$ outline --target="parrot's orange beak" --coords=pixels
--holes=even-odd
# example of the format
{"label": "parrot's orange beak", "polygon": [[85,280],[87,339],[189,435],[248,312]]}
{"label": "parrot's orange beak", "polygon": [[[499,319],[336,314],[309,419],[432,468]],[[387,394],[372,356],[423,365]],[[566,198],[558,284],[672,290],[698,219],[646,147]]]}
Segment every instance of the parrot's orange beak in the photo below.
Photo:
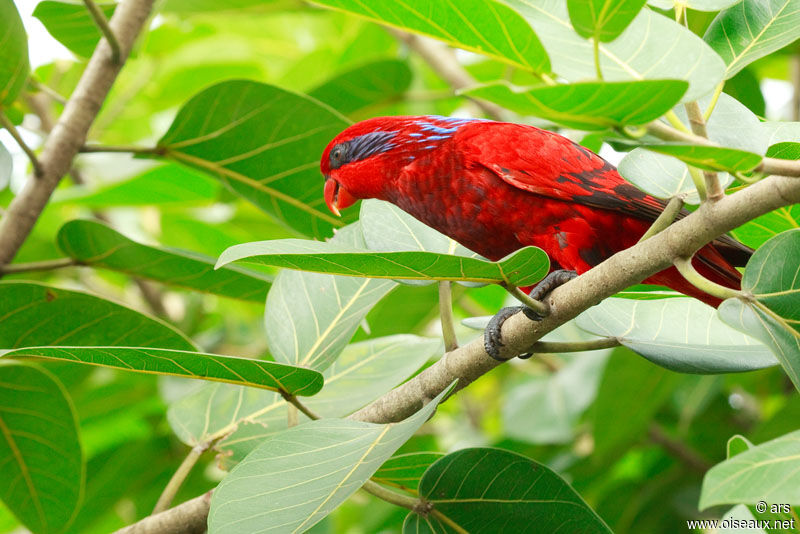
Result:
{"label": "parrot's orange beak", "polygon": [[358,200],[352,195],[334,179],[330,178],[326,178],[324,189],[324,197],[329,210],[337,216],[341,216],[340,209],[344,209],[355,203]]}

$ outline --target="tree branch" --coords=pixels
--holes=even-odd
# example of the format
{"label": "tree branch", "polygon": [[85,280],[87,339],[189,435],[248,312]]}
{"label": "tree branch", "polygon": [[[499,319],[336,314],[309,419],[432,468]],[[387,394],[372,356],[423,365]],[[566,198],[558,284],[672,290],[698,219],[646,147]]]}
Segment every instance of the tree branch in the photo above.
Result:
{"label": "tree branch", "polygon": [[74,157],[85,141],[89,130],[138,34],[142,28],[152,8],[153,0],[123,0],[118,6],[109,24],[120,45],[121,59],[119,64],[113,63],[111,47],[104,39],[98,44],[79,82],[52,133],[48,138],[39,157],[43,170],[42,176],[37,179],[29,179],[21,192],[15,197],[0,224],[0,265],[5,265],[11,261],[27,237],[60,180],[70,169]]}
{"label": "tree branch", "polygon": [[207,527],[206,523],[209,510],[212,491],[208,491],[204,494],[158,514],[149,516],[133,524],[116,531],[115,534],[201,534],[205,532]]}
{"label": "tree branch", "polygon": [[[389,27],[385,27],[387,31],[422,57],[430,67],[456,91],[479,84],[456,59],[452,51],[447,46],[430,39]],[[469,98],[487,116],[495,120],[502,120],[506,113],[503,108],[491,102],[479,99]]]}
{"label": "tree branch", "polygon": [[[696,135],[704,138],[708,138],[706,126],[703,114],[697,101],[692,101],[684,104],[692,132]],[[705,179],[705,187],[707,195],[707,200],[714,202],[720,199],[724,195],[724,191],[720,183],[716,172],[706,170],[702,172]]]}

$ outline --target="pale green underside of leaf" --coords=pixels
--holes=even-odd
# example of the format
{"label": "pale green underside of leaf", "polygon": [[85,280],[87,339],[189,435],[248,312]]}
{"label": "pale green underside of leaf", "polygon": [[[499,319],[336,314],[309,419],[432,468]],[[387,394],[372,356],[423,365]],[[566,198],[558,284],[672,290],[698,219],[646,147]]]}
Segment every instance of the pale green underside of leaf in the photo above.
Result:
{"label": "pale green underside of leaf", "polygon": [[691,298],[676,298],[644,301],[612,298],[582,313],[576,321],[580,327],[594,334],[617,337],[621,343],[654,363],[678,372],[708,374],[748,371],[778,364],[768,348],[756,340],[729,327],[722,322],[713,308]]}
{"label": "pale green underside of leaf", "polygon": [[104,299],[80,292],[65,290],[29,282],[0,282],[0,323],[4,324],[0,332],[0,350],[36,346],[60,345],[85,346],[135,346],[194,351],[195,347],[182,333],[161,321]]}
{"label": "pale green underside of leaf", "polygon": [[208,521],[210,534],[250,532],[271,530],[296,533],[305,531],[326,516],[358,489],[430,416],[438,404],[451,390],[452,385],[415,414],[402,422],[383,425],[336,419],[314,421],[288,429],[267,439],[234,468],[214,491]]}
{"label": "pale green underside of leaf", "polygon": [[312,0],[317,4],[365,17],[371,20],[445,41],[450,45],[486,55],[507,63],[537,72],[549,72],[550,68],[548,57],[537,36],[522,16],[502,3],[492,0],[445,0],[434,2],[423,0],[405,0],[401,2],[365,2],[361,0]]}
{"label": "pale green underside of leaf", "polygon": [[[683,97],[683,101],[693,100],[712,91],[721,80],[725,70],[725,64],[717,54],[697,36],[672,20],[647,9],[643,9],[621,35],[611,43],[601,43],[599,48],[601,68],[605,80],[612,81],[654,79],[682,79],[689,82],[689,89]],[[528,19],[550,55],[553,71],[567,80],[574,82],[596,78],[591,41],[579,36],[573,29],[568,16],[566,4],[563,0],[507,0],[508,4]]]}
{"label": "pale green underside of leaf", "polygon": [[711,468],[705,475],[701,492],[699,507],[703,509],[719,504],[755,504],[759,501],[770,503],[786,503],[792,505],[800,505],[800,431],[795,431],[768,442],[757,445]]}
{"label": "pale green underside of leaf", "polygon": [[146,246],[131,240],[103,224],[93,221],[75,220],[67,223],[60,229],[57,238],[58,245],[65,254],[83,264],[112,270],[202,292],[262,303],[266,296],[272,278],[256,272],[236,267],[214,270],[214,259],[195,253]]}
{"label": "pale green underside of leaf", "polygon": [[274,362],[204,353],[139,347],[27,347],[2,354],[3,358],[29,358],[65,361],[148,374],[175,376],[221,382],[282,391],[295,395],[315,395],[322,387],[323,379],[321,374],[315,371]]}
{"label": "pale green underside of leaf", "polygon": [[83,497],[84,471],[83,456],[79,439],[77,418],[68,393],[56,378],[44,368],[29,363],[1,360],[0,366],[0,456],[3,460],[0,481],[0,498],[24,525],[34,532],[62,532],[73,519]]}
{"label": "pale green underside of leaf", "polygon": [[564,85],[537,87],[527,89],[512,86],[502,81],[465,90],[464,94],[492,101],[519,114],[532,115],[574,128],[590,130],[610,128],[626,125],[640,125],[656,119],[672,108],[686,91],[688,84],[682,80],[643,80],[628,82],[587,82]]}

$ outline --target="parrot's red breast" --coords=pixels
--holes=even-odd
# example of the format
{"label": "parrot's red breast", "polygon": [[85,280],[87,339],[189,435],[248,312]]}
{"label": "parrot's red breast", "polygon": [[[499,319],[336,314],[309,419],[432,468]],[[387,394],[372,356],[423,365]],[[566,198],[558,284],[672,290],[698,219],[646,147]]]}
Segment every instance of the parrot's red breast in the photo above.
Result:
{"label": "parrot's red breast", "polygon": [[[497,260],[524,246],[534,245],[543,249],[551,259],[553,269],[567,269],[583,273],[616,252],[634,245],[664,208],[665,202],[642,192],[620,176],[614,166],[592,152],[562,136],[530,126],[484,120],[428,116],[377,117],[353,125],[337,136],[322,154],[321,169],[326,178],[324,197],[334,214],[362,198],[377,198],[391,202],[421,221],[489,259]],[[694,264],[703,275],[727,287],[738,288],[741,276],[733,265],[744,265],[752,250],[725,236],[697,252]],[[646,279],[717,306],[719,300],[700,291],[684,280],[674,267]]]}

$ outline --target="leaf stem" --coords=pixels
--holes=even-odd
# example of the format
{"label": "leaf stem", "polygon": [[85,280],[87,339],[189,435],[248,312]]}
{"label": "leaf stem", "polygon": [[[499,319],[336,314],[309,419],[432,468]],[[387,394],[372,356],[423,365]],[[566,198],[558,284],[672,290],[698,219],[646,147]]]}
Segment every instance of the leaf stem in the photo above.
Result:
{"label": "leaf stem", "polygon": [[0,266],[0,275],[24,273],[29,272],[43,271],[57,269],[72,266],[80,265],[81,264],[72,258],[58,258],[58,259],[24,263],[11,264],[3,266]]}
{"label": "leaf stem", "polygon": [[723,299],[739,297],[745,296],[741,291],[726,287],[707,279],[699,273],[691,263],[691,258],[679,257],[673,260],[675,266],[683,277],[694,286],[710,295]]}
{"label": "leaf stem", "polygon": [[403,507],[415,512],[420,511],[420,505],[424,502],[419,499],[397,493],[386,488],[371,480],[367,480],[362,487],[363,490],[380,499],[395,505]]}
{"label": "leaf stem", "polygon": [[208,449],[210,443],[200,443],[193,447],[175,472],[164,489],[157,502],[151,515],[157,514],[169,508],[178,491],[203,453]]}
{"label": "leaf stem", "polygon": [[603,76],[600,63],[599,48],[599,40],[596,36],[592,38],[593,48],[594,60],[596,71],[596,73],[598,80],[604,80]]}
{"label": "leaf stem", "polygon": [[0,125],[5,128],[28,157],[31,162],[36,177],[41,177],[43,174],[43,168],[36,155],[32,149],[27,145],[11,120],[10,120],[0,108]]}
{"label": "leaf stem", "polygon": [[113,145],[83,145],[79,151],[83,153],[96,153],[100,152],[121,153],[129,153],[143,155],[161,155],[165,151],[160,147],[141,147],[129,145],[111,146]]}
{"label": "leaf stem", "polygon": [[669,110],[664,116],[673,127],[678,130],[685,133],[691,133],[689,129],[683,124],[673,110]]}
{"label": "leaf stem", "polygon": [[707,199],[706,182],[700,170],[692,166],[687,164],[688,171],[692,179],[701,201],[705,201]]}
{"label": "leaf stem", "polygon": [[585,341],[563,342],[552,342],[540,341],[535,343],[528,351],[532,353],[560,353],[588,351],[615,347],[621,344],[618,338],[612,337],[604,337]]}
{"label": "leaf stem", "polygon": [[[703,114],[697,101],[692,101],[684,104],[692,131],[696,135],[704,138],[708,138],[706,125]],[[707,196],[708,201],[714,202],[722,198],[724,194],[723,188],[722,188],[716,172],[710,171],[703,171]]]}
{"label": "leaf stem", "polygon": [[279,392],[286,402],[290,404],[309,418],[313,420],[317,420],[320,419],[320,416],[305,406],[302,402],[298,400],[296,396],[292,395],[282,390]]}
{"label": "leaf stem", "polygon": [[516,286],[504,285],[508,292],[512,294],[516,298],[539,315],[546,316],[550,313],[548,306],[542,302],[532,298],[517,287]]}
{"label": "leaf stem", "polygon": [[102,11],[93,0],[83,0],[86,7],[93,19],[95,23],[106,39],[110,46],[112,54],[112,60],[114,64],[120,64],[121,51],[119,42],[109,25],[108,21]]}
{"label": "leaf stem", "polygon": [[458,341],[456,336],[453,318],[452,289],[451,282],[447,281],[438,281],[439,299],[439,305],[442,334],[445,346],[445,351],[449,352],[458,348]]}
{"label": "leaf stem", "polygon": [[68,100],[56,91],[43,83],[33,78],[30,78],[29,81],[30,86],[36,91],[39,91],[44,93],[55,101],[64,106]]}
{"label": "leaf stem", "polygon": [[707,122],[714,110],[720,96],[723,90],[725,82],[723,81],[718,84],[713,94],[708,107],[703,114],[703,121]]}
{"label": "leaf stem", "polygon": [[673,196],[670,200],[662,212],[653,223],[650,227],[640,239],[639,241],[643,241],[662,231],[674,222],[675,218],[683,207],[684,201],[681,196]]}

